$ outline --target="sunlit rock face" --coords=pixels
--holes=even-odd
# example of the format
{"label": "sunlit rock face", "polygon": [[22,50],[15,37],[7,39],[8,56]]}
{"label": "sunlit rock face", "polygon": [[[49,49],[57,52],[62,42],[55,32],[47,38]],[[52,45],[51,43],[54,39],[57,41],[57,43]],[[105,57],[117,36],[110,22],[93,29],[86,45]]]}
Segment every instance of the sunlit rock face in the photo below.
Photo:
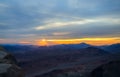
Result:
{"label": "sunlit rock face", "polygon": [[91,72],[91,76],[89,77],[120,77],[120,61],[112,61],[106,64],[104,64],[98,67]]}
{"label": "sunlit rock face", "polygon": [[0,45],[0,77],[23,77],[24,75],[20,67],[17,66],[17,62],[15,58],[9,53],[5,52],[4,47],[3,49]]}

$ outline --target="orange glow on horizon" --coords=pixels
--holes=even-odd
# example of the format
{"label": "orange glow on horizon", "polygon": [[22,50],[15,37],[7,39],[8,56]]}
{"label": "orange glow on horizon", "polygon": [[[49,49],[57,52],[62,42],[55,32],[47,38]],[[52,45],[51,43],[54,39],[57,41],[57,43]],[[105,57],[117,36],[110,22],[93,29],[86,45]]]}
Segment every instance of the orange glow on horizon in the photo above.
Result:
{"label": "orange glow on horizon", "polygon": [[41,39],[43,40],[39,40],[37,44],[38,45],[42,46],[46,46],[49,45],[46,39]]}
{"label": "orange glow on horizon", "polygon": [[22,44],[30,44],[30,42],[26,41],[22,41],[18,43]]}
{"label": "orange glow on horizon", "polygon": [[37,45],[44,46],[54,45],[63,44],[78,44],[83,42],[88,44],[95,45],[108,45],[116,43],[120,43],[120,38],[83,38],[79,39],[45,39],[39,40],[37,41]]}

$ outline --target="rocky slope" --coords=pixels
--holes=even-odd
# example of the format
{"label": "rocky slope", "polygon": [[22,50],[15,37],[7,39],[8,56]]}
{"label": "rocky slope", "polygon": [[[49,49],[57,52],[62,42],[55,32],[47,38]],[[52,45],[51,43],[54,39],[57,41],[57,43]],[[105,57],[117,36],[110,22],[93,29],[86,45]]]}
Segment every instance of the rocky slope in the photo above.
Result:
{"label": "rocky slope", "polygon": [[24,74],[21,68],[17,66],[17,62],[15,58],[9,53],[6,52],[5,49],[0,46],[0,77],[23,77],[24,75]]}
{"label": "rocky slope", "polygon": [[108,63],[102,65],[98,67],[91,72],[90,77],[120,77],[120,60],[116,61],[112,61]]}

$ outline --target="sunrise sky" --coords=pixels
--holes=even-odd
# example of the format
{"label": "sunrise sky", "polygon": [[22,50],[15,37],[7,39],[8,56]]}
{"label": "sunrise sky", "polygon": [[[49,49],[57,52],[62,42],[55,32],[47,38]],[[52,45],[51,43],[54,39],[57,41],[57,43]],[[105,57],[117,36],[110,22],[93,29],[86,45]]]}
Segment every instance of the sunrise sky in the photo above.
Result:
{"label": "sunrise sky", "polygon": [[77,44],[83,42],[94,45],[102,45],[107,44],[120,43],[120,0],[0,0],[0,44],[25,44],[42,45],[42,46],[46,45],[67,44]]}

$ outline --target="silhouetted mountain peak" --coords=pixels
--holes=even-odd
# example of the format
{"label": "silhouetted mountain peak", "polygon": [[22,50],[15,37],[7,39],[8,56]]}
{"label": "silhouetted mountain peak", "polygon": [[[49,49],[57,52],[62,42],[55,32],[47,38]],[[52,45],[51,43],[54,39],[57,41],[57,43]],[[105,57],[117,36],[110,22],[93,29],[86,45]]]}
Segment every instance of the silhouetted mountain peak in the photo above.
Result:
{"label": "silhouetted mountain peak", "polygon": [[83,42],[78,45],[81,45],[92,46],[86,43]]}
{"label": "silhouetted mountain peak", "polygon": [[86,44],[88,43],[82,42],[79,44]]}

